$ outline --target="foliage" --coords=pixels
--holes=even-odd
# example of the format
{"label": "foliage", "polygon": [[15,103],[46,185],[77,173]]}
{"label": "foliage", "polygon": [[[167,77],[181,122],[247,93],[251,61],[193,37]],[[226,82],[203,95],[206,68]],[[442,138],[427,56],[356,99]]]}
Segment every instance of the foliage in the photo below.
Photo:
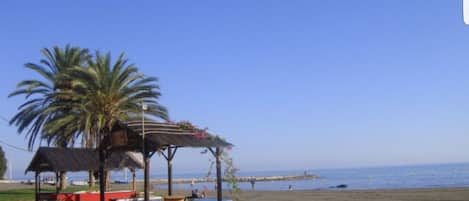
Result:
{"label": "foliage", "polygon": [[226,166],[224,172],[225,180],[229,186],[230,192],[234,193],[238,193],[240,190],[239,186],[238,185],[238,177],[237,179],[236,174],[239,170],[239,169],[235,167],[232,157],[230,157],[228,152],[225,149],[222,154],[222,159]]}
{"label": "foliage", "polygon": [[197,129],[191,122],[187,121],[183,121],[175,123],[175,124],[179,126],[180,129],[193,131]]}
{"label": "foliage", "polygon": [[160,95],[156,77],[147,77],[142,74],[138,73],[138,68],[133,64],[128,64],[128,60],[121,54],[114,63],[112,61],[110,53],[103,55],[97,51],[93,59],[89,61],[87,68],[79,67],[73,68],[66,76],[72,80],[72,91],[56,94],[59,96],[73,96],[75,101],[65,102],[60,102],[53,107],[52,110],[61,110],[69,107],[74,108],[74,113],[65,114],[53,120],[55,122],[54,126],[46,127],[52,133],[59,130],[62,125],[73,124],[77,126],[77,130],[84,131],[94,131],[90,133],[105,134],[111,131],[114,124],[119,121],[124,121],[135,118],[140,118],[141,112],[141,104],[145,103],[148,107],[146,114],[164,119],[168,118],[167,112],[166,108],[160,105],[157,100]]}
{"label": "foliage", "polygon": [[[70,90],[70,80],[64,79],[62,75],[68,73],[70,69],[76,66],[83,66],[89,58],[88,50],[68,45],[64,48],[60,48],[56,46],[51,49],[43,48],[41,52],[44,58],[37,63],[26,63],[24,66],[40,75],[39,79],[29,79],[21,81],[17,85],[17,89],[10,94],[9,97],[21,95],[25,97],[26,101],[18,108],[19,112],[10,120],[10,124],[17,126],[18,133],[24,133],[28,141],[28,149],[32,150],[37,138],[41,138],[49,134],[47,130],[43,129],[44,125],[52,120],[56,116],[67,112],[69,109],[61,111],[48,111],[49,107],[56,102],[70,100],[70,97],[61,97],[55,96],[57,92],[62,92]],[[62,129],[59,134],[63,137],[64,141],[56,141],[58,145],[66,146],[73,137],[76,131],[68,129]]]}
{"label": "foliage", "polygon": [[[232,149],[230,147],[222,150],[221,161],[225,164],[224,175],[224,181],[228,184],[229,192],[233,195],[235,200],[239,200],[238,195],[239,197],[238,193],[240,192],[240,189],[238,183],[238,179],[236,175],[239,170],[234,164],[233,158],[230,156],[228,150]],[[213,167],[214,167],[215,161],[210,156],[209,161],[210,161],[210,165],[206,175],[207,178],[211,176]],[[208,153],[208,150],[205,150],[201,152],[203,154]]]}
{"label": "foliage", "polygon": [[[228,150],[231,150],[232,147],[228,147],[222,150],[221,155],[221,159],[223,163],[225,163],[224,175],[224,179],[228,186],[230,192],[236,196],[240,189],[238,185],[238,179],[235,174],[240,170],[235,167],[232,157],[229,154]],[[176,123],[181,129],[188,130],[195,133],[195,137],[198,139],[217,138],[221,138],[218,136],[211,135],[207,132],[208,128],[202,129],[198,128],[188,121],[183,121]],[[215,162],[211,156],[209,159],[210,165],[205,177],[208,178],[211,176],[212,172]],[[200,153],[204,154],[209,153],[209,149],[205,149],[205,150]]]}
{"label": "foliage", "polygon": [[212,137],[207,133],[208,128],[202,129],[200,129],[193,125],[191,122],[187,121],[182,121],[175,124],[178,125],[180,129],[187,130],[191,131],[191,132],[195,133],[195,137],[200,140],[203,139]]}
{"label": "foliage", "polygon": [[0,147],[0,179],[5,179],[4,176],[7,169],[7,160],[4,152],[1,146]]}
{"label": "foliage", "polygon": [[173,122],[169,122],[176,125],[181,129],[183,130],[187,130],[193,133],[195,133],[194,136],[196,139],[201,140],[212,140],[219,139],[224,141],[224,139],[216,135],[212,135],[208,133],[208,128],[201,129],[192,124],[191,122],[187,121],[182,121],[175,123]]}
{"label": "foliage", "polygon": [[[8,96],[12,96],[23,95],[27,101],[18,107],[19,112],[10,120],[10,124],[17,126],[18,133],[24,133],[28,139],[28,149],[32,150],[35,144],[36,138],[46,139],[48,143],[56,146],[65,147],[69,145],[73,146],[75,137],[79,131],[74,128],[73,124],[62,124],[60,129],[53,133],[45,128],[49,125],[55,124],[52,120],[58,116],[72,112],[73,108],[68,107],[61,110],[51,111],[50,109],[55,103],[72,101],[74,97],[68,96],[57,96],[57,94],[71,91],[71,80],[64,76],[73,68],[77,66],[83,66],[90,57],[87,49],[82,49],[79,47],[73,47],[68,45],[64,48],[60,48],[56,46],[51,49],[43,48],[41,52],[44,58],[38,63],[26,63],[25,67],[35,72],[42,77],[39,79],[30,79],[22,81],[17,85],[17,89]],[[62,190],[65,186],[65,172],[62,172],[60,181]]]}
{"label": "foliage", "polygon": [[19,112],[11,119],[10,123],[18,127],[18,132],[25,134],[28,139],[28,148],[32,150],[37,138],[61,146],[73,146],[75,139],[81,137],[83,146],[92,147],[98,140],[97,135],[109,132],[117,121],[123,121],[133,118],[138,118],[142,102],[150,106],[146,114],[164,119],[168,119],[167,110],[156,101],[160,96],[157,78],[144,76],[138,72],[138,68],[133,64],[129,64],[122,53],[113,63],[110,53],[104,55],[98,52],[94,55],[89,54],[89,50],[67,45],[64,49],[55,46],[52,50],[46,48],[41,51],[44,57],[38,64],[28,63],[24,65],[40,75],[40,79],[32,79],[23,81],[18,84],[16,89],[9,97],[21,95],[27,100],[19,108]]}

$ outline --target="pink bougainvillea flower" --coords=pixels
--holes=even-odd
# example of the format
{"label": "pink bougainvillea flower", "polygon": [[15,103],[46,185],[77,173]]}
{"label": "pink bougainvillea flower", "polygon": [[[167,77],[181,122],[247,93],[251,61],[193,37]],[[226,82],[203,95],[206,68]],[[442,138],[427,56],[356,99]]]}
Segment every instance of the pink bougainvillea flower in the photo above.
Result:
{"label": "pink bougainvillea flower", "polygon": [[199,140],[201,140],[205,138],[205,136],[206,138],[205,133],[201,132],[199,132],[195,134],[195,138]]}

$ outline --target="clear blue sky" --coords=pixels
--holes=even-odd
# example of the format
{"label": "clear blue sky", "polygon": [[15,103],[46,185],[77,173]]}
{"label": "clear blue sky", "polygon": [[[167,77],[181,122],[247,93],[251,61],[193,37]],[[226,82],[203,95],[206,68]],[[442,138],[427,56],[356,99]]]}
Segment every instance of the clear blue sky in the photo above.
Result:
{"label": "clear blue sky", "polygon": [[[307,169],[433,163],[469,162],[469,27],[463,24],[461,1],[432,0],[341,1],[131,1],[4,1],[0,7],[0,115],[7,118],[12,117],[23,98],[6,98],[18,81],[37,76],[21,66],[26,62],[38,61],[40,48],[70,43],[93,49],[109,50],[115,55],[124,52],[146,74],[159,77],[163,95],[161,102],[168,107],[173,120],[189,120],[202,127],[207,127],[225,137],[236,145],[232,152],[238,166],[244,171],[252,170]],[[198,154],[198,150],[185,149],[178,152],[175,163],[176,172],[204,171],[208,168],[207,156]],[[16,169],[15,174],[22,174],[32,155],[3,146]],[[26,146],[23,136],[18,136],[13,128],[0,120],[1,140],[20,146]],[[155,156],[152,161],[154,173],[164,173],[164,159]]]}

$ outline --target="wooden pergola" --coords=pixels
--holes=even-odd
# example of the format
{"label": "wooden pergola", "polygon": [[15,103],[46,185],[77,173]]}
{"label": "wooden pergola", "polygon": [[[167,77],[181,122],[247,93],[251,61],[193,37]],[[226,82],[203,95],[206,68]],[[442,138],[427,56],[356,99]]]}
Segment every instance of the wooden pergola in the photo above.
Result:
{"label": "wooden pergola", "polygon": [[[68,148],[46,147],[40,147],[36,152],[25,172],[35,172],[35,200],[38,201],[38,194],[40,193],[41,189],[39,176],[41,172],[54,172],[56,175],[56,194],[58,195],[59,191],[58,182],[59,172],[64,171],[70,172],[89,171],[97,171],[99,168],[99,160],[96,149],[80,148]],[[135,153],[124,151],[116,151],[108,156],[104,168],[107,170],[117,170],[125,168],[129,168],[135,172],[135,169],[142,169],[144,166],[143,162],[140,157],[136,156]],[[135,173],[134,175],[132,185],[132,191],[135,191]],[[101,183],[103,183],[101,179]]]}
{"label": "wooden pergola", "polygon": [[[144,161],[144,193],[145,201],[149,201],[149,183],[150,179],[149,166],[151,157],[157,152],[161,152],[167,161],[168,169],[168,195],[172,195],[172,161],[178,149],[183,147],[200,148],[207,148],[212,153],[216,160],[217,194],[217,200],[222,201],[222,189],[221,156],[223,148],[233,146],[232,144],[219,137],[200,129],[182,126],[174,123],[165,123],[146,120],[144,121],[137,121],[121,122],[117,123],[109,135],[104,138],[100,146],[100,156],[102,160],[110,153],[117,151],[138,151],[142,153]],[[105,164],[100,164],[100,172],[104,170]],[[102,184],[99,189],[104,189]]]}

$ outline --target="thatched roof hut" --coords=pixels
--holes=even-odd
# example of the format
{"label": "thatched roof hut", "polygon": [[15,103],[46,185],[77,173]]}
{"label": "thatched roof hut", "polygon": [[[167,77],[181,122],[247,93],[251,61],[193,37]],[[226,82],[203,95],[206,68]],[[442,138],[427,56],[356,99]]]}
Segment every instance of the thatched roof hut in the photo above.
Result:
{"label": "thatched roof hut", "polygon": [[[79,171],[99,170],[99,159],[97,151],[95,149],[77,148],[66,148],[44,147],[40,147],[35,154],[26,171],[42,172],[51,171],[49,172],[70,171],[74,172]],[[133,152],[126,152],[122,151],[120,152],[112,152],[108,158],[106,159],[105,168],[109,170],[113,170],[126,168],[133,169],[142,169],[144,165],[143,163],[141,154]]]}

